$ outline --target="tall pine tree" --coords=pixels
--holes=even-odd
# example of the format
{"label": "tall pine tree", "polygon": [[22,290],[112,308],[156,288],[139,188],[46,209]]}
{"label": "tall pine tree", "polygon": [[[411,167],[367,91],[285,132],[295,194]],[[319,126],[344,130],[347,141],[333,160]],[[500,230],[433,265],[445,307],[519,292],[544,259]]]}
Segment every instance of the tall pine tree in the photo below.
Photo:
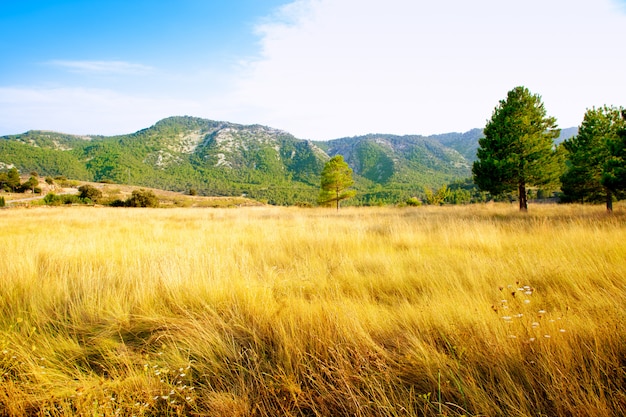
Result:
{"label": "tall pine tree", "polygon": [[567,152],[567,169],[561,179],[562,184],[563,200],[568,201],[593,202],[606,202],[607,211],[611,211],[613,198],[618,190],[611,186],[612,181],[608,179],[608,164],[611,157],[610,145],[618,139],[618,133],[625,125],[621,115],[621,109],[606,106],[598,109],[593,108],[586,111],[583,121],[579,128],[577,135],[563,142],[563,146]]}
{"label": "tall pine tree", "polygon": [[478,161],[474,162],[472,170],[475,183],[482,190],[497,195],[517,190],[519,199],[519,207],[521,211],[527,211],[527,186],[545,186],[557,183],[560,173],[560,160],[554,146],[554,140],[560,133],[554,117],[548,117],[540,96],[532,94],[526,87],[517,87],[508,92],[506,100],[501,100],[484,130],[484,138],[480,139],[477,154]]}
{"label": "tall pine tree", "polygon": [[602,180],[602,184],[619,197],[621,193],[626,193],[626,110],[621,109],[622,122],[621,126],[617,129],[617,136],[608,140],[609,157],[604,166],[604,170]]}

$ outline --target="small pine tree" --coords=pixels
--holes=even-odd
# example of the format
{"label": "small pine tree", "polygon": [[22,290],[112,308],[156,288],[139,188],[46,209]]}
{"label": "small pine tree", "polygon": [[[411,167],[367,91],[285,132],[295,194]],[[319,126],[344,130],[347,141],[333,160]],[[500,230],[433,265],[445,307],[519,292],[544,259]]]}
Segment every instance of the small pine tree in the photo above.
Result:
{"label": "small pine tree", "polygon": [[20,176],[19,172],[16,168],[12,168],[8,171],[7,175],[7,179],[6,184],[14,193],[20,186]]}
{"label": "small pine tree", "polygon": [[323,205],[335,205],[338,211],[341,201],[352,197],[357,193],[349,189],[354,183],[352,176],[352,170],[344,160],[342,155],[336,155],[327,162],[323,169],[321,176],[321,190],[319,199],[319,203]]}

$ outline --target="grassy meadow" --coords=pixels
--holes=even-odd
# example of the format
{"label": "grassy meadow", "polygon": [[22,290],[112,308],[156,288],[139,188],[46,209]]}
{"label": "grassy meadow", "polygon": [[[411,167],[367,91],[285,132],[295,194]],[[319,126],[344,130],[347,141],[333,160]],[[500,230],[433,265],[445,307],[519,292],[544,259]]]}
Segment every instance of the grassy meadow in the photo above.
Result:
{"label": "grassy meadow", "polygon": [[611,216],[602,207],[535,205],[522,215],[513,204],[457,207],[309,209],[259,207],[234,209],[141,209],[82,207],[13,209],[0,211],[0,416],[420,416],[626,416],[626,207],[618,205]]}

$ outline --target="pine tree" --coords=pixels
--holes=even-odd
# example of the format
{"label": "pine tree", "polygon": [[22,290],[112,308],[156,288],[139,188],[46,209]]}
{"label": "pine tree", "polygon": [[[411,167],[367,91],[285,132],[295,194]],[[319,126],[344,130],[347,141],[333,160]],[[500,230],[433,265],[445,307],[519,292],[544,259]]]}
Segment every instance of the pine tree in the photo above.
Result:
{"label": "pine tree", "polygon": [[577,135],[563,142],[563,146],[567,151],[567,169],[561,179],[563,196],[565,201],[583,201],[594,202],[605,201],[608,211],[612,211],[612,203],[616,190],[604,183],[604,178],[608,178],[607,164],[611,158],[610,144],[618,139],[618,132],[625,124],[622,118],[620,109],[606,106],[598,109],[594,108],[587,110]]}
{"label": "pine tree", "polygon": [[353,171],[344,160],[342,155],[336,155],[329,160],[325,165],[321,174],[321,189],[319,199],[321,205],[335,205],[338,211],[340,206],[340,201],[353,197],[357,192],[348,189],[354,184],[352,176]]}
{"label": "pine tree", "polygon": [[532,94],[524,87],[516,87],[508,93],[506,100],[501,100],[484,130],[485,137],[479,140],[478,159],[473,165],[472,171],[475,183],[483,191],[489,191],[493,196],[517,190],[519,199],[520,211],[527,211],[527,198],[526,187],[531,186],[543,186],[557,183],[560,173],[560,160],[554,146],[554,139],[558,137],[560,132],[553,117],[548,117],[540,96]]}
{"label": "pine tree", "polygon": [[622,122],[621,126],[617,130],[617,136],[608,140],[609,157],[604,166],[604,170],[602,180],[602,184],[617,195],[626,192],[626,110],[621,110]]}
{"label": "pine tree", "polygon": [[7,175],[7,179],[6,184],[11,190],[15,192],[20,186],[20,182],[21,180],[19,172],[16,168],[12,168],[8,171]]}

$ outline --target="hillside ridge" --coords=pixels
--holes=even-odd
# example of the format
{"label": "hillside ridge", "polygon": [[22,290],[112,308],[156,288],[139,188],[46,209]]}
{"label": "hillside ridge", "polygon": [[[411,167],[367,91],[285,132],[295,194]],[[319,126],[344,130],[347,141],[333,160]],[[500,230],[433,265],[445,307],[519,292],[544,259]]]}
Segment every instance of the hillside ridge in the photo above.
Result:
{"label": "hillside ridge", "polygon": [[74,135],[49,131],[33,130],[20,134],[0,137],[0,170],[15,166],[22,172],[37,171],[40,175],[63,176],[84,181],[108,181],[178,191],[194,190],[202,195],[227,196],[245,195],[272,204],[293,204],[297,202],[315,202],[319,188],[319,176],[325,162],[333,156],[341,153],[354,171],[359,203],[367,204],[384,189],[387,201],[398,201],[436,187],[471,176],[471,166],[483,130],[475,129],[462,133],[450,133],[432,136],[375,134],[336,139],[324,142],[299,139],[286,131],[258,124],[246,125],[187,116],[174,116],[160,120],[150,127],[125,135],[106,136],[94,135]]}

